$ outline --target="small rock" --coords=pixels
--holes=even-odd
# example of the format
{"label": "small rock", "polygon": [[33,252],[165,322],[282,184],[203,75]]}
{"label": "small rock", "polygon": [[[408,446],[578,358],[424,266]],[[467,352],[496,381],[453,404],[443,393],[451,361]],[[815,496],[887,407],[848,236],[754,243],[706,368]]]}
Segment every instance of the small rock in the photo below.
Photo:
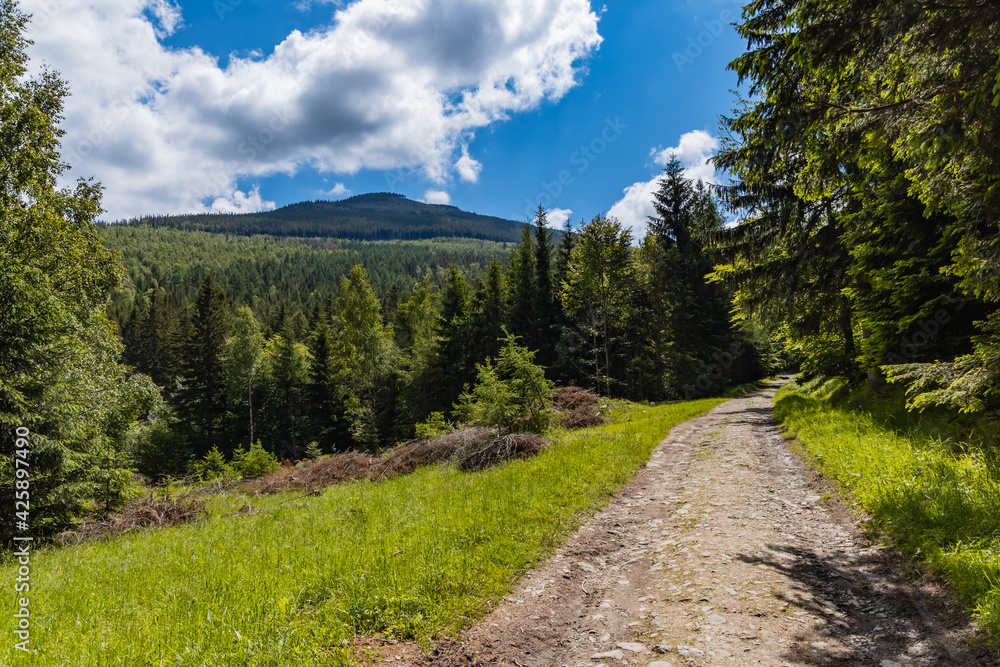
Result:
{"label": "small rock", "polygon": [[893,661],[887,659],[880,662],[880,667],[902,667],[901,663]]}
{"label": "small rock", "polygon": [[662,645],[657,645],[652,648],[653,652],[660,654],[664,654],[668,653],[672,650],[672,646]]}
{"label": "small rock", "polygon": [[737,591],[731,588],[725,588],[726,592],[730,595],[735,596],[738,594]]}
{"label": "small rock", "polygon": [[688,656],[698,658],[704,657],[704,651],[697,649],[693,647],[685,646],[677,646],[677,651],[679,655],[684,656]]}
{"label": "small rock", "polygon": [[648,667],[675,667],[672,663],[666,661],[658,660],[648,664]]}
{"label": "small rock", "polygon": [[591,658],[592,660],[613,659],[618,660],[622,660],[624,655],[622,650],[615,649],[611,651],[595,654]]}
{"label": "small rock", "polygon": [[710,614],[706,619],[709,624],[716,625],[724,624],[726,622],[724,618],[717,614]]}
{"label": "small rock", "polygon": [[639,643],[620,642],[615,645],[621,649],[635,653],[639,653],[645,651],[645,645]]}
{"label": "small rock", "polygon": [[575,564],[579,567],[586,572],[591,573],[596,572],[596,568],[592,565],[584,561],[579,561]]}

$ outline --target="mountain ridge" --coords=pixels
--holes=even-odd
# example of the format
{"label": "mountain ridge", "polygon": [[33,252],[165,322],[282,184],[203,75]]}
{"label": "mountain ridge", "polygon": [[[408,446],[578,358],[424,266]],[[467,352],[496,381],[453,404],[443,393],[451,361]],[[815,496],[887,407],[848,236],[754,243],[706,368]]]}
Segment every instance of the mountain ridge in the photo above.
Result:
{"label": "mountain ridge", "polygon": [[171,228],[248,236],[257,234],[288,237],[322,237],[369,241],[416,240],[440,237],[458,237],[503,242],[515,242],[519,240],[524,223],[462,210],[454,206],[413,201],[397,193],[380,192],[356,195],[342,200],[317,200],[292,203],[271,211],[244,214],[216,213],[141,217],[119,224]]}

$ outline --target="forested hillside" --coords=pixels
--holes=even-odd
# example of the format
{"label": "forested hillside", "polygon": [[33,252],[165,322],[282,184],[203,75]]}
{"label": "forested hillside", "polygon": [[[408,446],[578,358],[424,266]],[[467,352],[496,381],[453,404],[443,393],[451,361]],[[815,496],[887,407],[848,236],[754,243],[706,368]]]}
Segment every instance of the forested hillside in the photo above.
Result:
{"label": "forested hillside", "polygon": [[517,240],[523,223],[462,211],[456,207],[416,202],[393,193],[375,193],[355,196],[344,200],[303,202],[286,206],[273,211],[247,214],[210,214],[171,216],[152,216],[130,221],[127,225],[219,232],[243,235],[264,234],[283,237],[318,237],[376,241],[428,239],[438,237],[460,237],[504,242]]}
{"label": "forested hillside", "polygon": [[122,255],[126,281],[113,299],[109,313],[125,329],[135,309],[142,311],[153,294],[179,311],[194,303],[199,286],[208,274],[226,291],[229,306],[250,305],[262,321],[281,320],[285,313],[309,312],[320,303],[326,303],[338,293],[341,278],[356,264],[365,267],[370,282],[377,293],[394,304],[400,294],[426,277],[434,284],[441,285],[449,267],[457,266],[472,279],[483,274],[493,257],[507,257],[510,244],[460,238],[413,241],[369,242],[320,237],[316,238],[278,237],[266,235],[243,236],[230,234],[113,224],[97,227],[103,246]]}

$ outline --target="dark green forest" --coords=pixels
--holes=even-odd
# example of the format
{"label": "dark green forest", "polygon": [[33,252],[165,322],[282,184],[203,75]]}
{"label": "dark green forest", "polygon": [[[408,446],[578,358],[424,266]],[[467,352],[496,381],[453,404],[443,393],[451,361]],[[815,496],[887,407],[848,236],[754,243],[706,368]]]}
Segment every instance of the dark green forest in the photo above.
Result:
{"label": "dark green forest", "polygon": [[[837,375],[887,394],[904,391],[909,408],[997,415],[1000,368],[1000,14],[996,1],[936,4],[757,0],[746,5],[740,29],[748,50],[731,64],[746,96],[722,122],[723,148],[714,161],[730,182],[713,188],[686,180],[676,159],[664,170],[644,238],[603,215],[557,234],[547,226],[543,209],[530,226],[431,207],[384,194],[297,205],[262,215],[149,217],[122,225],[98,225],[102,190],[90,180],[60,189],[59,126],[67,85],[50,71],[28,79],[23,14],[3,0],[0,28],[0,474],[4,510],[13,513],[16,429],[32,431],[32,510],[40,536],[125,501],[135,470],[154,480],[180,474],[215,448],[228,455],[257,441],[281,458],[298,459],[307,451],[375,450],[414,436],[417,423],[463,419],[462,398],[511,333],[553,382],[591,387],[605,395],[659,401],[705,396],[793,365],[809,376]],[[738,216],[738,225],[726,228],[724,212]]]}
{"label": "dark green forest", "polygon": [[453,206],[429,204],[413,201],[392,193],[374,193],[354,196],[340,201],[317,201],[292,204],[272,211],[246,214],[204,214],[180,216],[149,216],[124,223],[131,226],[148,226],[193,231],[221,232],[240,235],[262,234],[285,237],[321,237],[357,240],[378,241],[429,239],[439,237],[459,237],[512,243],[518,239],[522,223],[463,211]]}

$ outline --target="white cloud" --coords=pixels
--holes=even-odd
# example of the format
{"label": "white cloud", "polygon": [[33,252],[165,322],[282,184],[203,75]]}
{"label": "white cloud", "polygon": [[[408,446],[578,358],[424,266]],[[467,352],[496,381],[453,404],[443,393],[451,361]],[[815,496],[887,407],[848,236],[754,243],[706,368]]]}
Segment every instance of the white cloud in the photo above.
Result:
{"label": "white cloud", "polygon": [[462,146],[462,155],[456,164],[456,168],[462,181],[474,183],[478,181],[479,175],[482,169],[482,164],[469,156],[468,150],[468,146]]}
{"label": "white cloud", "polygon": [[549,228],[561,228],[569,218],[572,213],[572,209],[567,209],[553,208],[547,212],[547,220]]}
{"label": "white cloud", "polygon": [[427,190],[424,195],[422,201],[429,204],[436,204],[447,205],[451,203],[450,195],[447,192],[438,190]]}
{"label": "white cloud", "polygon": [[694,130],[681,136],[678,146],[664,149],[650,151],[655,163],[661,166],[666,166],[672,157],[676,157],[685,166],[685,177],[694,180],[702,180],[708,183],[717,183],[714,167],[709,161],[719,148],[719,139],[701,130]]}
{"label": "white cloud", "polygon": [[337,182],[334,187],[325,193],[326,195],[340,197],[347,196],[351,194],[351,190],[346,187],[343,183]]}
{"label": "white cloud", "polygon": [[[652,150],[650,154],[657,165],[666,166],[675,155],[684,167],[684,176],[692,180],[702,180],[708,183],[718,183],[714,167],[709,160],[719,148],[718,139],[701,130],[696,130],[682,135],[678,146]],[[645,233],[648,218],[656,213],[652,203],[654,193],[659,189],[659,173],[647,181],[637,182],[625,188],[623,197],[611,207],[607,216],[616,218],[625,226],[633,230],[633,238],[641,238]]]}
{"label": "white cloud", "polygon": [[332,23],[305,33],[294,31],[277,46],[261,45],[271,56],[233,56],[226,67],[201,49],[169,49],[158,40],[184,27],[180,9],[169,0],[22,0],[22,10],[34,14],[30,55],[35,70],[44,62],[61,72],[72,92],[65,109],[64,159],[72,165],[66,181],[93,175],[104,184],[107,217],[208,210],[219,197],[234,203],[239,181],[308,169],[326,173],[353,174],[362,169],[405,170],[442,187],[454,178],[475,182],[482,165],[463,148],[474,130],[564,96],[576,84],[581,60],[599,48],[598,17],[587,0],[359,0],[336,8]]}
{"label": "white cloud", "polygon": [[214,200],[209,208],[212,213],[248,213],[275,209],[275,201],[263,201],[259,189],[259,185],[255,185],[248,194],[238,190],[234,191],[229,197],[220,197]]}

